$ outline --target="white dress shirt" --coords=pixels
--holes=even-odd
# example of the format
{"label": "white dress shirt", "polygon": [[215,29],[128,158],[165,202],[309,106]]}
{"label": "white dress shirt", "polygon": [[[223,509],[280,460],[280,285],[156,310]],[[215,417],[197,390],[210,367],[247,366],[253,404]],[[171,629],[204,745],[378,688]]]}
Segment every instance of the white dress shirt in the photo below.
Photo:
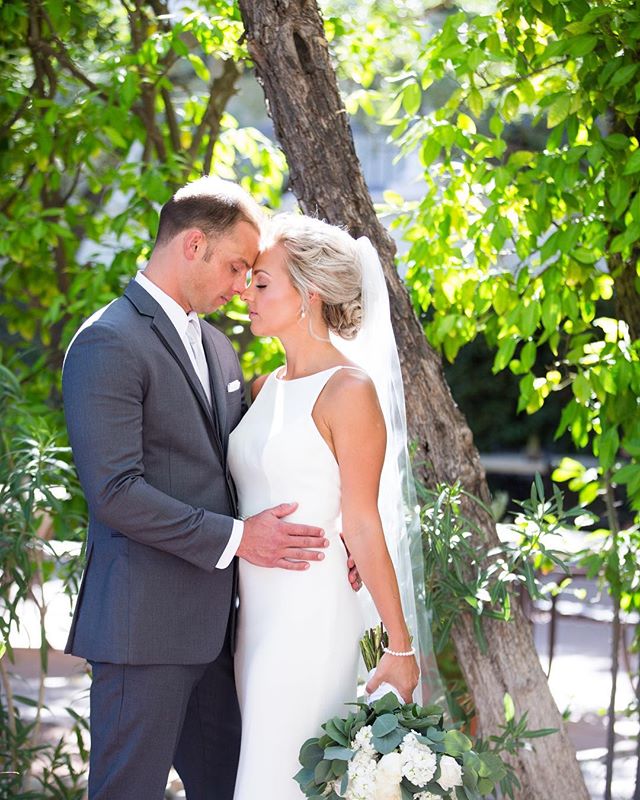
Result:
{"label": "white dress shirt", "polygon": [[[158,303],[171,321],[181,339],[195,371],[202,383],[206,391],[209,381],[208,368],[204,365],[198,365],[187,335],[187,329],[190,319],[195,318],[199,324],[199,319],[196,313],[192,311],[188,315],[179,304],[142,273],[137,272],[135,279]],[[215,566],[220,569],[228,567],[237,551],[244,531],[244,523],[239,520],[234,520],[231,535],[223,552]],[[206,375],[201,375],[201,370],[206,370]],[[207,396],[211,395],[209,390]]]}

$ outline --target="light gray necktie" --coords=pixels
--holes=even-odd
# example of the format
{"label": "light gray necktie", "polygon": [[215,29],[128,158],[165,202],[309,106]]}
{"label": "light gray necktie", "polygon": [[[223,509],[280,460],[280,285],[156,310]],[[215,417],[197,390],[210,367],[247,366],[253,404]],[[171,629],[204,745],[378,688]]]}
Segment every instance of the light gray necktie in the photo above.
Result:
{"label": "light gray necktie", "polygon": [[210,404],[211,402],[211,394],[209,380],[209,372],[202,342],[201,331],[199,320],[195,317],[190,317],[188,321],[187,330],[187,337],[195,363],[196,372]]}

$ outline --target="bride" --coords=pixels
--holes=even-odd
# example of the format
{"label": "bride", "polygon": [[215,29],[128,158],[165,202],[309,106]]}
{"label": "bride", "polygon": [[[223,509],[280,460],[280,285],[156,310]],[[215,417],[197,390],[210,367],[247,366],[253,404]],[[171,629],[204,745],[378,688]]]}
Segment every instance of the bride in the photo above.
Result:
{"label": "bride", "polygon": [[356,338],[363,319],[362,285],[367,269],[381,269],[378,260],[366,257],[368,240],[354,240],[346,232],[315,219],[297,215],[280,215],[271,222],[269,243],[254,266],[251,283],[242,296],[248,306],[252,334],[280,339],[286,354],[286,366],[253,382],[253,404],[229,439],[229,465],[238,491],[241,516],[248,517],[262,509],[295,499],[300,505],[290,519],[322,527],[330,542],[323,559],[300,571],[269,570],[240,560],[240,603],[235,670],[243,724],[241,752],[234,800],[254,800],[258,797],[294,800],[302,795],[292,776],[299,770],[298,755],[302,742],[318,733],[320,724],[335,715],[343,716],[356,695],[359,640],[365,627],[359,599],[346,578],[347,547],[390,637],[388,648],[366,689],[370,692],[386,680],[409,702],[420,675],[401,601],[398,581],[385,539],[378,506],[378,490],[387,447],[387,431],[378,393],[370,375],[345,356],[341,343]]}

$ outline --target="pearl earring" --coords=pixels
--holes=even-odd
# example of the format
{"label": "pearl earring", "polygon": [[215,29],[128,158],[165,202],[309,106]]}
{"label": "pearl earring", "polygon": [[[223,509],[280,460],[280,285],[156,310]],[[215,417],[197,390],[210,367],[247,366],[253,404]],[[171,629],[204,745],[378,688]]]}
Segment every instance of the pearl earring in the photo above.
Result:
{"label": "pearl earring", "polygon": [[300,316],[301,319],[305,319],[306,315],[305,309],[301,307]]}

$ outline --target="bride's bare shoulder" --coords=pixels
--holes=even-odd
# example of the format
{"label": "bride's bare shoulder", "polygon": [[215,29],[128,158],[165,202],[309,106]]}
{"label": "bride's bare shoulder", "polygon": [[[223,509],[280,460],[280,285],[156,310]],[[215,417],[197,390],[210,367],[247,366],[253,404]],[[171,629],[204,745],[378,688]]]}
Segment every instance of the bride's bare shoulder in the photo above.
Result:
{"label": "bride's bare shoulder", "polygon": [[327,404],[339,413],[348,409],[353,410],[359,409],[363,413],[380,411],[377,394],[373,381],[365,371],[357,367],[345,364],[342,369],[338,370],[331,378],[324,393]]}

